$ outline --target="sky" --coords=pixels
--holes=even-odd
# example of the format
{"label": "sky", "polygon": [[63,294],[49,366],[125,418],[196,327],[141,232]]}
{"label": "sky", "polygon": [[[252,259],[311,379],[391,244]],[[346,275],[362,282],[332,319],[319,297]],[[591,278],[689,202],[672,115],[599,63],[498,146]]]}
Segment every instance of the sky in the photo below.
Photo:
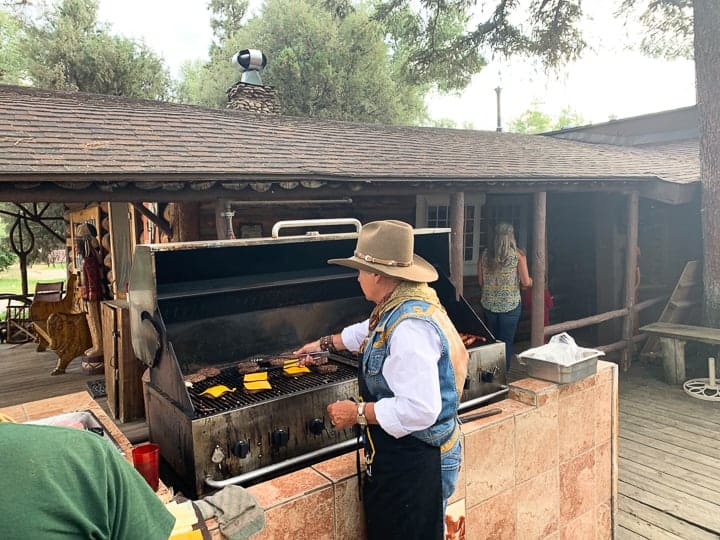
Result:
{"label": "sky", "polygon": [[[567,106],[590,124],[693,105],[695,101],[694,63],[687,60],[669,61],[649,58],[627,49],[625,44],[638,40],[641,30],[635,26],[624,26],[611,17],[606,0],[583,3],[589,19],[585,27],[585,36],[591,47],[580,60],[566,67],[561,73],[548,74],[528,61],[490,59],[487,66],[460,95],[443,96],[432,94],[427,99],[428,110],[432,119],[451,119],[458,127],[469,126],[475,129],[494,130],[497,124],[496,87],[501,87],[501,118],[504,126],[527,110],[539,110],[555,118]],[[165,60],[173,76],[178,77],[180,66],[186,61],[206,58],[212,37],[206,0],[100,0],[99,20],[110,23],[115,32],[134,39],[142,40]],[[260,0],[254,0],[251,4],[257,6]]]}

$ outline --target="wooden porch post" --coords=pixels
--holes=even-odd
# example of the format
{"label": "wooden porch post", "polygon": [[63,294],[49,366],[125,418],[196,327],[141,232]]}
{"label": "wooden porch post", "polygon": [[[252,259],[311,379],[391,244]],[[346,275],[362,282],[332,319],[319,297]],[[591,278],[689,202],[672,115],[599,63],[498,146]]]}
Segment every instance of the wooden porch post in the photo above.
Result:
{"label": "wooden porch post", "polygon": [[456,289],[456,299],[463,295],[463,273],[464,259],[463,255],[464,241],[464,192],[459,192],[450,194],[450,203],[449,214],[451,229],[451,279]]}
{"label": "wooden porch post", "polygon": [[544,341],[544,303],[545,297],[544,293],[546,277],[546,192],[536,192],[534,196],[534,235],[532,261],[532,276],[533,280],[531,318],[531,346],[536,347],[542,345]]}
{"label": "wooden porch post", "polygon": [[182,242],[189,241],[195,241],[200,239],[200,224],[199,220],[200,208],[200,204],[196,202],[185,201],[177,203],[177,213],[176,215],[177,231],[173,231],[174,235],[173,240]]}
{"label": "wooden porch post", "polygon": [[112,271],[114,276],[113,285],[114,299],[125,299],[132,262],[134,244],[131,233],[130,211],[127,203],[111,202],[108,205],[108,215],[111,246],[110,250],[112,265]]}
{"label": "wooden porch post", "polygon": [[626,266],[625,273],[625,306],[629,311],[625,318],[623,328],[623,340],[627,343],[621,358],[621,366],[624,371],[628,370],[630,366],[634,348],[632,339],[633,335],[635,314],[634,310],[636,289],[638,234],[639,208],[639,198],[638,191],[633,191],[628,198],[627,224]]}

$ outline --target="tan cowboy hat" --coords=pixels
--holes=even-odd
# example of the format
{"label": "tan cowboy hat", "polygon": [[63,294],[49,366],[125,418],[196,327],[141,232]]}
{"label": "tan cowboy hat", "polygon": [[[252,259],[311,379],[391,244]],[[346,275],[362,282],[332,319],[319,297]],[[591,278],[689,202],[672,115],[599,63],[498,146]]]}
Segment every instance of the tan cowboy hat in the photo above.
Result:
{"label": "tan cowboy hat", "polygon": [[355,251],[352,257],[344,259],[330,259],[328,263],[376,273],[408,281],[425,283],[437,280],[438,276],[437,272],[433,266],[421,257],[413,253],[414,247],[414,238],[413,229],[409,224],[395,220],[369,222],[363,226],[359,234]]}

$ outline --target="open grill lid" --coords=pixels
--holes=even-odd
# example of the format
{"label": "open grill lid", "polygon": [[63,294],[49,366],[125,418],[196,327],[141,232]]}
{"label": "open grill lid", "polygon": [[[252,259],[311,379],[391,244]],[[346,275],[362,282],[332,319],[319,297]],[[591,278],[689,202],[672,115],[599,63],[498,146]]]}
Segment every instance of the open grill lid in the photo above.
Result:
{"label": "open grill lid", "polygon": [[[193,407],[182,376],[205,366],[230,364],[260,354],[272,354],[290,350],[321,335],[339,331],[343,326],[366,319],[373,305],[363,298],[354,270],[326,263],[328,259],[347,257],[355,248],[357,232],[320,235],[144,245],[136,245],[129,285],[132,344],[136,355],[151,368],[151,382],[192,415]],[[437,268],[440,278],[433,285],[458,330],[482,336],[490,342],[495,341],[482,322],[463,298],[455,299],[455,287],[449,282],[450,229],[422,229],[415,232],[415,251]]]}

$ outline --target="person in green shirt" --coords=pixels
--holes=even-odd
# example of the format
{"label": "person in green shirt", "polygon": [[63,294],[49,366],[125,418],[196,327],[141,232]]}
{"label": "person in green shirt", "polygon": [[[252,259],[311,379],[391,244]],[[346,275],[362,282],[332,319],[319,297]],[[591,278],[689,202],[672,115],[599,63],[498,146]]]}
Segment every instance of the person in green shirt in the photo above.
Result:
{"label": "person in green shirt", "polygon": [[168,538],[173,528],[175,519],[142,477],[114,446],[93,433],[76,429],[51,426],[20,424],[0,421],[0,537],[5,540],[106,539],[151,540]]}

